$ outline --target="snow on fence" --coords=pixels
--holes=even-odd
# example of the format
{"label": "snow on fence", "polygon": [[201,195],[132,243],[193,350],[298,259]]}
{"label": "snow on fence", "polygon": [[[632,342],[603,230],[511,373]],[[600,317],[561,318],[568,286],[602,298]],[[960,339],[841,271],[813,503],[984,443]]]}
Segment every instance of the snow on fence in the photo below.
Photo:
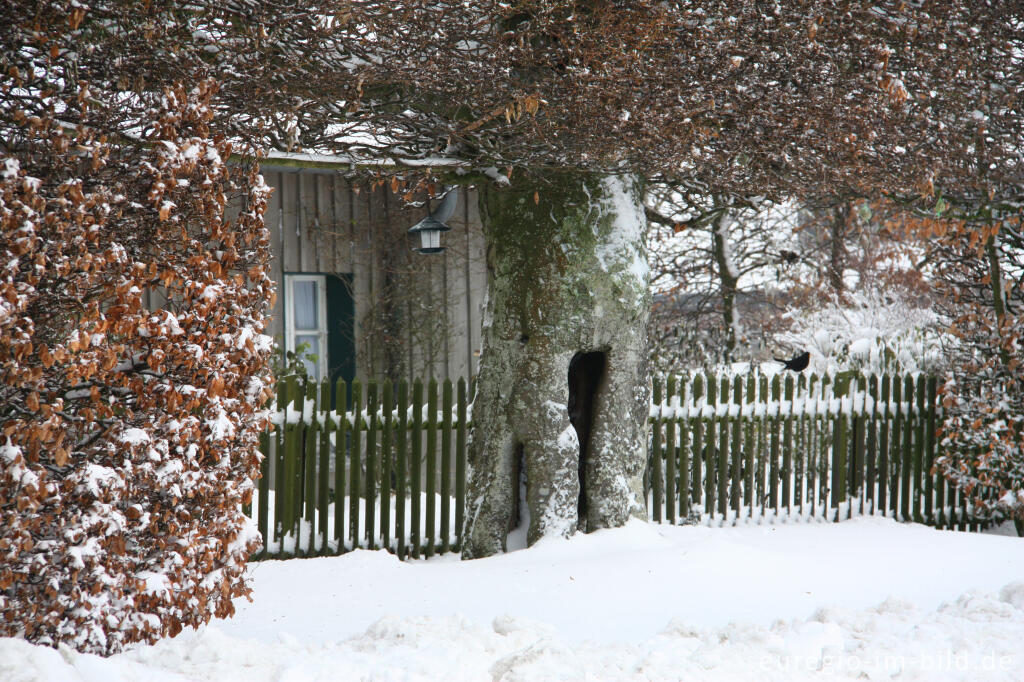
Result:
{"label": "snow on fence", "polygon": [[733,523],[746,519],[762,522],[788,518],[816,518],[833,522],[856,515],[879,514],[940,527],[977,530],[985,523],[970,516],[963,495],[931,470],[941,448],[935,436],[940,417],[936,378],[921,374],[896,376],[859,376],[849,372],[831,376],[740,374],[736,375],[696,374],[653,381],[650,514],[653,520],[672,523],[700,518],[712,524]]}
{"label": "snow on fence", "polygon": [[[801,519],[836,521],[856,515],[877,514],[948,528],[978,530],[985,522],[970,516],[963,495],[931,470],[940,448],[935,436],[939,415],[936,378],[923,375],[901,376],[731,375],[701,374],[653,380],[648,481],[650,518],[658,522],[718,525],[742,522],[769,523]],[[403,382],[304,383],[293,377],[279,384],[274,430],[262,436],[262,474],[252,508],[265,543],[259,558],[332,555],[357,548],[386,548],[404,558],[458,550],[465,506],[467,429],[471,412],[465,382]]]}
{"label": "snow on fence", "polygon": [[261,436],[263,459],[256,497],[247,514],[254,514],[265,545],[257,558],[330,555],[358,548],[384,548],[401,556],[418,557],[459,550],[455,529],[462,528],[465,495],[467,413],[469,408],[465,381],[445,381],[439,394],[437,381],[414,381],[410,395],[408,382],[344,382],[304,382],[292,376],[278,385],[274,430]]}

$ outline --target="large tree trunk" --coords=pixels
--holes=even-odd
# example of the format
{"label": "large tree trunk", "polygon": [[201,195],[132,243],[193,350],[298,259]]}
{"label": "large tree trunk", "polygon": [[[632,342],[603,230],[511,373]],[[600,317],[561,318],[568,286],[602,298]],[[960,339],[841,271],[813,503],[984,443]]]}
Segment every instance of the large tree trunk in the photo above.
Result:
{"label": "large tree trunk", "polygon": [[[587,531],[624,524],[631,517],[645,517],[646,507],[642,480],[646,459],[649,394],[647,365],[648,271],[644,251],[645,221],[639,191],[634,179],[573,173],[550,173],[518,182],[514,187],[481,187],[481,214],[487,247],[488,293],[480,368],[473,408],[473,429],[470,447],[470,477],[463,554],[468,559],[505,551],[509,531],[528,521],[527,544],[547,535],[568,536],[578,528]],[[527,508],[520,509],[521,492]]]}

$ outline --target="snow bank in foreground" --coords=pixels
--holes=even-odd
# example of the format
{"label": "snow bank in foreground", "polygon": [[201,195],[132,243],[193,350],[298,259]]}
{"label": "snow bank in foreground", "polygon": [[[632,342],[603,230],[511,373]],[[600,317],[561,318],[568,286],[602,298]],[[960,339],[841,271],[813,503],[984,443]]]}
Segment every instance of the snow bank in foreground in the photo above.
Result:
{"label": "snow bank in foreground", "polygon": [[398,680],[421,679],[456,680],[716,679],[799,680],[826,676],[832,679],[969,680],[1019,680],[1023,674],[1020,643],[1024,633],[1024,583],[1014,583],[995,595],[967,594],[935,611],[924,611],[894,598],[868,610],[821,609],[808,619],[780,622],[767,626],[741,623],[721,628],[703,628],[677,623],[640,644],[571,644],[543,623],[506,615],[485,626],[461,616],[425,617],[383,617],[361,635],[329,645],[307,645],[286,634],[272,644],[230,637],[214,628],[110,659],[42,649],[16,640],[0,640],[0,671],[6,680],[83,680],[91,682],[193,679],[254,682],[264,680]]}
{"label": "snow bank in foreground", "polygon": [[717,529],[656,526],[639,523],[565,541],[548,540],[529,550],[467,563],[448,558],[402,563],[382,552],[357,551],[337,558],[263,562],[252,566],[256,603],[241,603],[234,619],[108,659],[35,647],[18,640],[0,639],[0,681],[241,680],[607,680],[799,680],[803,679],[1024,680],[1024,539],[938,531],[876,518],[839,523]]}

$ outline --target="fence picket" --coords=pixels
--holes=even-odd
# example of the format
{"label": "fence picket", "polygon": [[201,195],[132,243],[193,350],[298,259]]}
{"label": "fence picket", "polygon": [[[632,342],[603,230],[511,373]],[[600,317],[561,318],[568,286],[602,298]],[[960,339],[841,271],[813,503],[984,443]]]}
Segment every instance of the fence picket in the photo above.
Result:
{"label": "fence picket", "polygon": [[866,379],[860,375],[857,379],[857,392],[855,397],[851,397],[851,401],[860,401],[860,405],[852,404],[853,416],[853,466],[851,472],[851,496],[858,500],[860,514],[864,514],[865,504],[864,482],[865,476],[865,466],[866,418],[865,411]]}
{"label": "fence picket", "polygon": [[354,416],[352,425],[349,464],[350,481],[349,488],[349,536],[353,550],[362,547],[362,540],[359,529],[359,501],[362,488],[360,476],[361,472],[362,450],[362,433],[364,426],[362,403],[363,397],[362,384],[358,378],[352,381],[352,412]]}
{"label": "fence picket", "polygon": [[792,376],[786,376],[785,381],[785,400],[789,403],[784,422],[783,443],[782,488],[782,498],[788,516],[792,511],[792,479],[793,469],[792,465],[793,433],[794,383]]}
{"label": "fence picket", "polygon": [[723,376],[720,380],[720,400],[723,407],[723,415],[718,422],[719,434],[719,441],[718,460],[716,468],[718,488],[718,502],[719,512],[723,525],[726,520],[729,501],[728,494],[728,486],[730,481],[729,456],[729,427],[731,419],[729,412],[730,406],[729,383],[727,378]]}
{"label": "fence picket", "polygon": [[[945,477],[940,472],[929,475],[929,480],[936,479],[935,494],[936,519],[934,524],[939,528],[946,528],[948,524],[946,509],[949,487]],[[935,441],[936,431],[934,412],[936,408],[937,385],[933,378],[929,383],[929,422],[928,431],[930,435],[929,447],[931,467],[929,469],[930,473],[939,454],[937,445]]]}
{"label": "fence picket", "polygon": [[903,434],[903,410],[902,406],[903,386],[898,377],[894,377],[892,389],[894,415],[893,420],[893,428],[890,438],[891,442],[890,446],[891,480],[891,504],[896,520],[907,520],[905,513],[901,519],[902,508],[901,504],[906,502],[900,498],[901,478],[904,469],[901,454],[901,445]]}
{"label": "fence picket", "polygon": [[937,378],[933,376],[928,376],[924,401],[925,427],[925,472],[925,507],[924,512],[926,524],[936,524],[935,511],[935,501],[936,487],[941,488],[941,479],[938,486],[935,485],[935,472],[933,471],[935,464],[935,421],[937,390]]}
{"label": "fence picket", "polygon": [[[292,552],[298,539],[295,530],[295,526],[298,522],[295,505],[299,497],[296,492],[301,492],[301,485],[296,487],[296,477],[298,473],[297,461],[301,454],[302,435],[303,431],[301,421],[286,425],[285,439],[284,482],[280,536],[283,551],[285,536],[291,536],[294,542]],[[293,378],[287,385],[288,403],[298,405],[297,409],[302,415],[302,392],[297,380]]]}
{"label": "fence picket", "polygon": [[377,458],[376,439],[378,428],[378,384],[374,381],[369,381],[367,387],[367,430],[365,456],[365,468],[364,521],[366,546],[371,549],[377,549],[376,517],[377,503],[376,497],[377,483]]}
{"label": "fence picket", "polygon": [[467,395],[465,379],[460,378],[457,387],[457,398],[458,412],[457,417],[458,425],[456,435],[456,514],[455,523],[457,536],[456,549],[461,551],[464,516],[464,508],[466,493],[466,434],[467,412]]}
{"label": "fence picket", "polygon": [[731,430],[730,459],[731,480],[730,491],[730,505],[734,514],[734,524],[741,516],[741,490],[743,479],[744,443],[742,437],[742,430],[743,420],[740,415],[743,405],[743,383],[741,377],[736,375],[732,384],[732,393],[729,403],[729,409]]}
{"label": "fence picket", "polygon": [[758,421],[757,432],[757,481],[756,496],[759,516],[764,517],[766,513],[766,495],[768,451],[767,435],[770,422],[770,417],[768,409],[768,379],[764,374],[760,374],[758,380],[758,402],[764,406],[763,415]]}
{"label": "fence picket", "polygon": [[[286,442],[287,421],[285,417],[274,431],[273,438],[274,442],[273,461],[269,467],[273,472],[275,487],[275,497],[273,509],[274,522],[272,527],[268,522],[268,533],[265,537],[264,544],[269,544],[268,540],[272,542],[281,538],[283,498],[282,490],[284,478],[284,465]],[[287,382],[277,387],[276,403],[278,414],[287,414],[288,394]]]}
{"label": "fence picket", "polygon": [[904,382],[904,393],[903,398],[908,407],[903,424],[903,435],[901,451],[901,511],[904,522],[912,519],[912,489],[913,463],[912,446],[914,425],[912,412],[908,408],[914,404],[913,391],[913,381],[908,375]]}
{"label": "fence picket", "polygon": [[[678,508],[680,520],[686,521],[690,513],[690,471],[688,433],[684,425],[680,422],[678,449],[678,462],[677,466],[679,480],[677,489],[679,504]],[[682,407],[689,405],[688,384],[685,374],[680,380],[678,391],[678,404]]]}
{"label": "fence picket", "polygon": [[924,523],[923,505],[925,493],[923,479],[924,448],[926,421],[922,418],[925,413],[926,385],[925,376],[922,374],[918,376],[915,389],[916,401],[915,421],[916,427],[914,435],[913,464],[913,514],[915,522]]}
{"label": "fence picket", "polygon": [[442,410],[443,418],[441,430],[441,488],[440,493],[441,507],[440,514],[441,536],[441,553],[446,553],[450,551],[451,542],[450,523],[450,505],[449,501],[453,493],[451,486],[451,445],[453,394],[451,380],[445,380],[442,392]]}
{"label": "fence picket", "polygon": [[959,489],[954,486],[950,486],[947,491],[947,516],[945,529],[954,531],[957,527],[957,511],[959,500]]}
{"label": "fence picket", "polygon": [[394,436],[393,412],[394,408],[393,391],[393,384],[389,379],[382,383],[382,420],[380,466],[380,529],[383,549],[392,549],[392,534],[391,501],[394,475],[393,466],[393,452],[392,448]]}
{"label": "fence picket", "polygon": [[276,433],[284,429],[277,428],[271,433],[265,432],[260,434],[260,450],[263,456],[260,466],[260,476],[257,486],[258,495],[257,510],[257,526],[264,541],[264,547],[260,551],[258,558],[264,558],[267,553],[267,540],[271,538],[269,524],[269,476],[272,462],[271,455],[271,444]]}
{"label": "fence picket", "polygon": [[889,509],[893,507],[890,491],[891,474],[890,469],[890,423],[894,417],[891,401],[891,376],[886,372],[882,377],[881,394],[881,408],[883,412],[880,427],[878,476],[878,503],[883,515],[888,517]]}
{"label": "fence picket", "polygon": [[318,536],[319,547],[315,548],[318,555],[325,555],[329,553],[329,474],[330,452],[330,435],[334,428],[334,423],[330,416],[331,410],[330,381],[323,381],[320,386],[320,395],[319,404],[323,416],[319,429],[320,440],[318,450],[317,477],[317,500]]}
{"label": "fence picket", "polygon": [[295,446],[295,432],[296,424],[290,423],[286,415],[293,402],[295,377],[289,377],[284,384],[284,390],[279,392],[279,399],[283,392],[284,400],[279,402],[283,409],[285,420],[282,426],[282,435],[277,452],[277,469],[275,479],[275,485],[277,492],[275,496],[275,523],[274,536],[282,545],[288,528],[290,513],[289,498],[293,490],[290,474],[289,460],[291,451]]}
{"label": "fence picket", "polygon": [[396,436],[396,503],[395,507],[396,521],[396,550],[399,558],[404,559],[407,551],[406,540],[407,535],[406,518],[407,484],[408,459],[407,454],[407,438],[409,411],[408,390],[408,383],[404,380],[400,380],[398,387],[397,414],[398,418],[398,430]]}
{"label": "fence picket", "polygon": [[662,519],[662,454],[661,435],[663,419],[661,381],[655,378],[652,385],[652,399],[658,413],[658,418],[652,428],[652,439],[650,460],[652,468],[650,473],[651,481],[652,507],[653,520],[660,523]]}
{"label": "fence picket", "polygon": [[[801,412],[801,419],[802,437],[800,450],[803,463],[803,475],[802,479],[803,489],[801,496],[802,505],[800,511],[801,515],[814,516],[815,496],[814,492],[817,479],[816,464],[817,459],[814,450],[814,439],[813,420],[805,407]],[[812,387],[807,379],[804,390],[804,397],[805,405],[811,398]]]}
{"label": "fence picket", "polygon": [[425,554],[428,558],[434,555],[437,541],[436,518],[437,446],[436,440],[437,424],[437,408],[438,388],[436,380],[432,378],[428,381],[427,402],[427,433],[425,473],[426,477],[426,539],[427,543]]}
{"label": "fence picket", "polygon": [[665,514],[667,522],[673,525],[676,521],[676,445],[675,441],[676,421],[673,411],[673,399],[676,395],[677,388],[675,375],[670,375],[667,381],[665,399],[669,412],[669,418],[664,420],[665,439],[664,444],[665,472]]}
{"label": "fence picket", "polygon": [[[702,455],[704,422],[701,416],[697,415],[688,421],[692,435],[692,477],[692,501],[695,506],[702,507],[703,477],[702,466],[703,460]],[[693,376],[692,407],[697,407],[700,398],[703,398],[706,384],[703,375],[697,374]]]}
{"label": "fence picket", "polygon": [[410,536],[411,554],[412,558],[419,558],[421,550],[421,468],[423,410],[423,385],[421,380],[417,379],[413,385],[412,410],[412,429],[411,448],[408,461],[411,474],[411,488],[410,492],[411,502]]}
{"label": "fence picket", "polygon": [[833,501],[836,506],[836,521],[840,521],[840,514],[841,505],[847,501],[847,461],[848,435],[848,421],[841,407],[834,419],[834,461],[832,466],[834,479],[834,489]]}
{"label": "fence picket", "polygon": [[[801,410],[795,421],[794,450],[794,504],[797,508],[798,514],[802,514],[804,509],[805,487],[806,474],[807,426],[808,419],[805,410]],[[806,401],[808,393],[808,386],[807,377],[802,373],[797,377],[796,395]]]}
{"label": "fence picket", "polygon": [[779,430],[782,415],[781,402],[782,397],[780,376],[776,374],[772,379],[771,391],[772,399],[777,406],[772,425],[771,436],[769,470],[769,491],[770,505],[777,518],[780,511],[779,496],[778,492],[781,479],[779,464],[780,447]]}
{"label": "fence picket", "polygon": [[870,399],[870,410],[865,411],[869,414],[866,418],[867,430],[865,453],[866,464],[865,479],[865,491],[864,495],[871,514],[877,514],[877,499],[875,491],[877,446],[877,433],[879,416],[878,405],[879,394],[878,389],[878,375],[872,375],[868,382],[868,399]]}
{"label": "fence picket", "polygon": [[705,377],[707,392],[707,398],[710,408],[710,416],[707,421],[706,430],[706,444],[700,454],[705,466],[705,489],[706,511],[710,520],[714,518],[717,487],[717,451],[715,445],[716,431],[717,379],[712,379],[712,374],[708,373]]}
{"label": "fence picket", "polygon": [[753,413],[753,404],[756,398],[754,373],[750,373],[747,377],[745,399],[745,406],[751,410],[751,416],[743,420],[744,424],[744,456],[745,474],[743,501],[747,508],[747,515],[752,517],[755,497],[754,485],[755,475],[754,426],[758,420]]}
{"label": "fence picket", "polygon": [[[806,494],[809,500],[811,517],[817,517],[819,513],[818,508],[819,504],[824,504],[821,489],[822,485],[820,447],[821,435],[817,416],[812,414],[807,417],[807,478],[807,489]],[[807,400],[812,400],[811,396],[816,385],[810,384]]]}
{"label": "fence picket", "polygon": [[334,539],[337,545],[338,554],[345,551],[345,513],[346,509],[345,500],[345,476],[348,447],[347,392],[347,384],[344,380],[339,378],[336,385],[335,396],[335,403],[338,419],[335,435],[335,488],[334,492],[335,506],[335,518]]}
{"label": "fence picket", "polygon": [[830,401],[830,385],[829,378],[826,374],[820,378],[819,391],[819,398],[817,404],[818,435],[819,439],[817,454],[819,461],[819,494],[822,500],[822,516],[827,520],[831,519],[835,499],[834,482],[831,473],[833,469],[832,464],[834,441],[834,435],[832,431],[833,422],[827,409]]}
{"label": "fence picket", "polygon": [[376,442],[378,418],[378,385],[376,381],[370,381],[367,385],[366,409],[367,415],[365,459],[364,494],[364,538],[368,549],[376,549],[376,519],[377,457]]}
{"label": "fence picket", "polygon": [[299,515],[307,520],[306,547],[301,550],[301,556],[315,555],[316,529],[315,525],[316,507],[316,478],[317,448],[319,440],[319,412],[317,384],[312,381],[307,381],[305,395],[306,402],[312,404],[312,423],[306,428],[305,437],[305,449],[300,478],[304,481],[303,504],[299,504]]}

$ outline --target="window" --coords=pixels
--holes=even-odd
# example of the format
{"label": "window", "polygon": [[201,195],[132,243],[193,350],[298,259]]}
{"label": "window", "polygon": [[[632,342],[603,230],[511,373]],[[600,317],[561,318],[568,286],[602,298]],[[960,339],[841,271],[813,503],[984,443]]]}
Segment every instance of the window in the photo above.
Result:
{"label": "window", "polygon": [[284,275],[284,339],[286,351],[293,352],[302,346],[303,352],[302,360],[310,378],[318,381],[327,378],[333,382],[340,378],[351,381],[355,373],[354,332],[354,305],[352,297],[351,276],[311,273],[294,273]]}
{"label": "window", "polygon": [[[327,376],[328,352],[325,275],[287,275],[286,280],[286,351],[295,352],[297,348],[303,347],[302,359],[309,377],[318,380]],[[315,356],[314,361],[306,356]]]}

